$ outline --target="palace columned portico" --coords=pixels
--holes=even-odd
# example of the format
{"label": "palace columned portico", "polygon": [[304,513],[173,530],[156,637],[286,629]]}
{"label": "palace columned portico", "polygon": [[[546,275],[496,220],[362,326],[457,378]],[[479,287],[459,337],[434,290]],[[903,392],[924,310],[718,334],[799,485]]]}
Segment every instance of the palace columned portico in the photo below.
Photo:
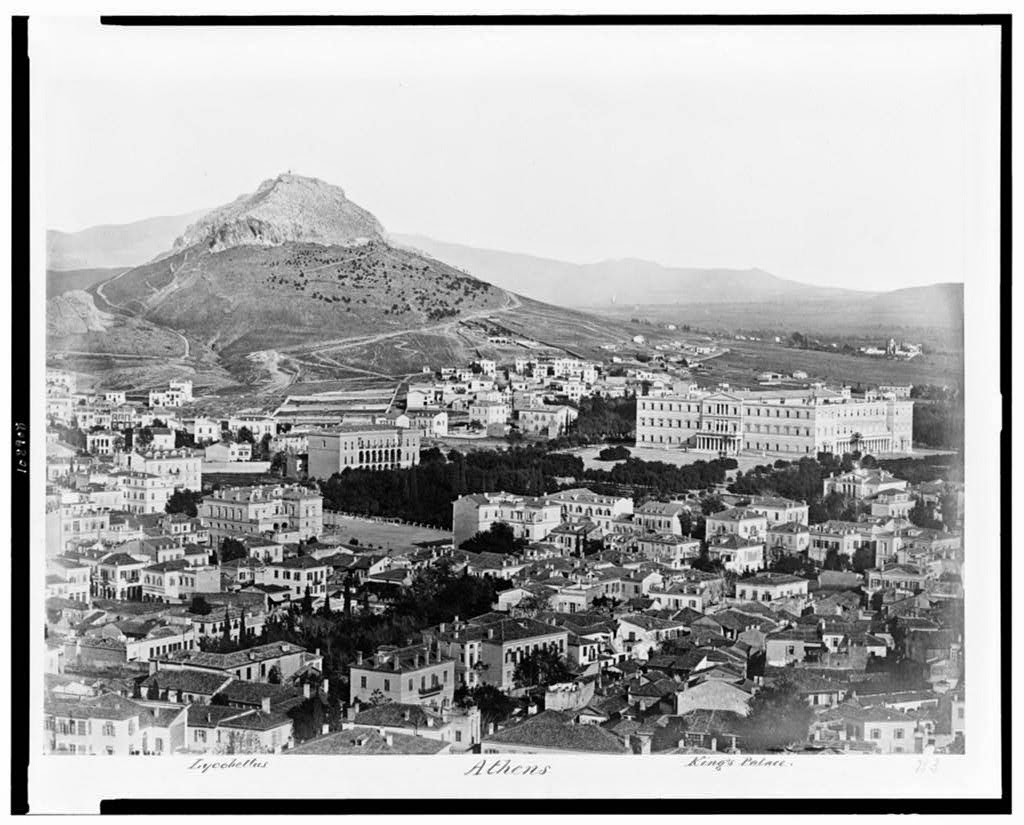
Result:
{"label": "palace columned portico", "polygon": [[729,455],[738,455],[741,441],[739,434],[727,433],[713,433],[701,432],[694,435],[695,449],[699,451],[722,453]]}

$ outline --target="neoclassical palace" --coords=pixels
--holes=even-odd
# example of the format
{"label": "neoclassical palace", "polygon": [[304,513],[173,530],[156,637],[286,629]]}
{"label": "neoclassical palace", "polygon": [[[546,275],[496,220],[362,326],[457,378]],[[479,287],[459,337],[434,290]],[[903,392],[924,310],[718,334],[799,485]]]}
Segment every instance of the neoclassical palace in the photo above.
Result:
{"label": "neoclassical palace", "polygon": [[684,394],[637,398],[636,441],[638,446],[678,447],[727,455],[743,452],[793,458],[825,452],[909,453],[912,449],[913,401],[888,393],[868,392],[861,396],[853,396],[847,387],[840,390],[817,387],[811,389],[758,391],[738,390],[701,391],[695,388]]}

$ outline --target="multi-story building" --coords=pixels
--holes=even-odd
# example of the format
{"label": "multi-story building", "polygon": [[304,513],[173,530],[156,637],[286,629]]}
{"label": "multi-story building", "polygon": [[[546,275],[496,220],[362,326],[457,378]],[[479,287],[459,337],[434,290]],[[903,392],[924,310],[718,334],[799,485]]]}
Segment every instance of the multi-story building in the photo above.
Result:
{"label": "multi-story building", "polygon": [[123,441],[123,437],[120,433],[109,430],[101,430],[94,432],[90,432],[86,434],[86,448],[89,453],[95,455],[112,455],[116,450],[119,444]]}
{"label": "multi-story building", "polygon": [[163,390],[150,390],[148,399],[150,407],[179,407],[192,402],[193,398],[192,390],[193,386],[191,380],[176,380],[168,382],[168,388]]}
{"label": "multi-story building", "polygon": [[141,600],[142,594],[141,571],[150,563],[122,552],[108,554],[94,568],[92,582],[92,592],[95,597],[118,600]]}
{"label": "multi-story building", "polygon": [[50,582],[50,577],[56,577],[60,583],[59,592],[54,594],[63,598],[88,604],[89,600],[92,568],[88,565],[70,558],[58,556],[47,560],[48,590]]}
{"label": "multi-story building", "polygon": [[810,540],[808,551],[809,558],[820,563],[824,562],[829,552],[833,550],[840,554],[851,558],[858,549],[874,546],[877,529],[873,524],[866,522],[849,522],[833,520],[814,525],[809,528]]}
{"label": "multi-story building", "polygon": [[601,495],[584,488],[575,488],[557,492],[546,496],[548,501],[560,504],[562,520],[568,522],[586,520],[594,523],[607,533],[613,532],[613,521],[633,515],[633,498]]}
{"label": "multi-story building", "polygon": [[322,598],[326,594],[327,582],[331,570],[330,565],[311,556],[297,556],[277,562],[269,563],[255,572],[256,584],[277,585],[288,588],[293,601],[297,601],[305,596],[307,589],[312,599]]}
{"label": "multi-story building", "polygon": [[711,560],[719,560],[723,563],[725,570],[731,571],[741,575],[745,573],[759,570],[764,567],[764,545],[762,540],[743,538],[734,533],[717,536],[708,542],[708,555]]}
{"label": "multi-story building", "polygon": [[187,724],[187,707],[153,707],[113,694],[72,700],[47,697],[44,710],[44,749],[50,753],[84,754],[118,756],[139,755],[171,755],[183,749]]}
{"label": "multi-story building", "polygon": [[511,406],[506,402],[498,400],[476,400],[469,405],[469,421],[478,423],[485,427],[495,424],[504,424],[511,416]]}
{"label": "multi-story building", "polygon": [[578,416],[578,410],[565,405],[554,405],[552,406],[533,406],[519,409],[517,415],[518,428],[524,433],[541,434],[553,437],[563,434]]}
{"label": "multi-story building", "polygon": [[879,398],[876,393],[854,398],[848,393],[821,388],[807,390],[723,391],[692,391],[684,395],[638,398],[637,403],[637,445],[644,446],[686,447],[698,450],[733,455],[743,451],[779,455],[791,458],[823,452],[910,452],[912,448],[913,401],[894,397]]}
{"label": "multi-story building", "polygon": [[147,473],[161,477],[172,483],[174,489],[202,490],[202,453],[185,448],[180,449],[135,451],[119,454],[114,461],[119,467],[137,472]]}
{"label": "multi-story building", "polygon": [[688,507],[682,502],[670,502],[648,501],[636,508],[633,521],[641,530],[648,532],[666,533],[679,536],[684,534],[682,527],[682,517],[689,513]]}
{"label": "multi-story building", "polygon": [[46,505],[45,528],[47,555],[58,555],[64,552],[72,541],[97,540],[110,531],[110,512],[87,503],[62,504],[58,502]]}
{"label": "multi-story building", "polygon": [[206,497],[198,506],[198,513],[203,525],[209,529],[212,542],[218,546],[221,540],[229,536],[275,534],[283,533],[296,534],[303,539],[321,536],[323,529],[322,496],[313,490],[299,485],[260,486],[223,488]]}
{"label": "multi-story building", "polygon": [[133,514],[149,514],[165,512],[165,507],[175,490],[174,482],[165,477],[146,472],[129,470],[114,474],[124,492],[124,509]]}
{"label": "multi-story building", "polygon": [[493,524],[501,522],[510,526],[516,538],[524,538],[532,542],[542,541],[561,521],[561,504],[544,497],[519,496],[502,492],[494,493],[481,493],[461,496],[453,502],[453,537],[456,548],[479,532],[487,532]]}
{"label": "multi-story building", "polygon": [[365,660],[360,652],[355,664],[350,666],[350,701],[365,703],[379,697],[390,702],[437,707],[449,707],[453,702],[456,683],[454,658],[443,654],[439,644],[430,642],[401,648],[381,647],[373,657]]}
{"label": "multi-story building", "polygon": [[488,613],[465,622],[460,622],[423,632],[429,643],[436,639],[447,656],[459,663],[458,672],[463,683],[470,687],[480,684],[488,684],[505,691],[516,687],[514,675],[517,664],[534,652],[543,649],[552,650],[562,657],[567,654],[568,630],[528,618],[510,618],[502,613]]}
{"label": "multi-story building", "polygon": [[310,478],[326,479],[346,469],[407,469],[419,463],[419,454],[422,436],[419,429],[379,425],[354,425],[342,427],[336,430],[311,432],[307,437],[308,473]]}
{"label": "multi-story building", "polygon": [[724,510],[707,516],[706,521],[706,535],[710,537],[724,535],[735,535],[744,539],[757,539],[762,541],[766,538],[768,523],[767,517],[761,512],[757,510],[737,507]]}
{"label": "multi-story building", "polygon": [[768,529],[768,546],[786,555],[798,555],[808,550],[810,543],[810,531],[808,526],[795,521],[791,521],[774,525],[770,525]]}
{"label": "multi-story building", "polygon": [[220,573],[217,567],[209,566],[193,567],[183,559],[150,564],[142,570],[142,600],[147,601],[167,602],[172,603],[185,600],[197,593],[214,593],[220,591]]}

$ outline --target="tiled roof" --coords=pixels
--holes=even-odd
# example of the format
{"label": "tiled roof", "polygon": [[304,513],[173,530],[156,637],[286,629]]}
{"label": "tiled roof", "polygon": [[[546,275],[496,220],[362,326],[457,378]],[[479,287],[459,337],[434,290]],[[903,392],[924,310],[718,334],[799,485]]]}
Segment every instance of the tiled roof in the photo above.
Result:
{"label": "tiled roof", "polygon": [[142,684],[143,697],[150,685],[156,685],[160,691],[172,690],[199,695],[212,695],[229,683],[231,677],[225,675],[203,671],[185,670],[162,670],[151,674]]}
{"label": "tiled roof", "polygon": [[484,738],[486,743],[527,746],[560,751],[619,754],[628,752],[625,743],[613,734],[597,725],[581,725],[573,723],[571,714],[555,711],[545,711]]}
{"label": "tiled roof", "polygon": [[306,742],[284,752],[287,755],[334,755],[339,754],[362,755],[433,755],[448,747],[448,743],[433,739],[403,734],[390,734],[391,744],[388,744],[388,734],[383,735],[375,728],[357,727],[331,733]]}

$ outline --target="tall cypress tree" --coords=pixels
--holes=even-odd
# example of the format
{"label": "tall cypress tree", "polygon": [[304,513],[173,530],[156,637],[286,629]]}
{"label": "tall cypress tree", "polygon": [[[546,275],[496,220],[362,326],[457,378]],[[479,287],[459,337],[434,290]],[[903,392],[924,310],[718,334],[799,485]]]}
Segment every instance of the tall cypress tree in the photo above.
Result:
{"label": "tall cypress tree", "polygon": [[244,614],[244,609],[240,609],[239,630],[239,642],[242,643],[245,641],[247,635],[247,631],[245,623]]}
{"label": "tall cypress tree", "polygon": [[223,630],[223,638],[226,643],[231,643],[231,624],[229,608],[225,607],[224,623]]}

